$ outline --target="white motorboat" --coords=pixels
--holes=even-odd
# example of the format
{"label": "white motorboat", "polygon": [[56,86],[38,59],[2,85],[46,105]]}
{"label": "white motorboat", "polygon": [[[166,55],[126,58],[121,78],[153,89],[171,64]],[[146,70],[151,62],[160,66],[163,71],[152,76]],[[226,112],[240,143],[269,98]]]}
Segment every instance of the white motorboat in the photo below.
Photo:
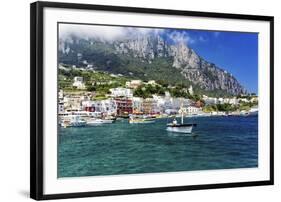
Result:
{"label": "white motorboat", "polygon": [[179,110],[181,114],[181,123],[179,124],[176,119],[176,118],[174,119],[172,123],[167,124],[167,126],[166,130],[171,132],[180,133],[192,133],[193,126],[195,126],[198,124],[190,123],[184,124],[183,121],[183,115],[184,111],[182,108]]}
{"label": "white motorboat", "polygon": [[144,115],[137,116],[131,115],[129,121],[130,124],[143,124],[150,123],[154,123],[156,118],[148,116],[144,116]]}
{"label": "white motorboat", "polygon": [[102,119],[96,118],[92,118],[87,121],[87,125],[92,126],[104,124],[109,124],[114,122],[114,120],[110,119]]}
{"label": "white motorboat", "polygon": [[137,119],[130,119],[129,122],[131,124],[144,124],[149,123],[153,123],[156,121],[153,119],[147,119],[141,118],[143,119],[139,118],[135,118]]}
{"label": "white motorboat", "polygon": [[82,120],[80,116],[76,115],[66,115],[68,116],[64,116],[62,120],[60,121],[60,125],[63,127],[81,127],[86,126],[86,121]]}
{"label": "white motorboat", "polygon": [[197,125],[195,124],[176,124],[170,123],[172,124],[167,124],[167,128],[166,130],[171,132],[182,133],[192,133],[193,126]]}

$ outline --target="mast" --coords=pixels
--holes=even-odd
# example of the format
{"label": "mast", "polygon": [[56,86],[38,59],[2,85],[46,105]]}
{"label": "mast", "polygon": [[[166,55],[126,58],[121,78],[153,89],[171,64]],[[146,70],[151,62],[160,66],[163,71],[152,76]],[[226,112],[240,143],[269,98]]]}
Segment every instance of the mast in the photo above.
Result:
{"label": "mast", "polygon": [[183,100],[181,98],[181,109],[180,107],[181,115],[181,124],[183,124]]}

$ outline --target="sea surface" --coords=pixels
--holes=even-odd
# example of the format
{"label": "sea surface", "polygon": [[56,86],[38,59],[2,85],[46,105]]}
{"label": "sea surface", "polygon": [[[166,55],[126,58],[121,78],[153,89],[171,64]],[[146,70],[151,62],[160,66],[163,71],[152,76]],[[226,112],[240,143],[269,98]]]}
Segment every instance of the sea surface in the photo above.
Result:
{"label": "sea surface", "polygon": [[184,123],[197,123],[197,127],[193,127],[193,134],[179,134],[166,131],[166,124],[173,119],[158,119],[155,123],[139,124],[129,124],[128,120],[118,121],[112,124],[106,124],[94,127],[68,128],[59,128],[58,159],[58,177],[98,176],[107,175],[129,174],[184,171],[220,169],[245,168],[252,168],[258,166],[258,116],[236,116],[230,117],[219,116],[217,117],[207,117],[185,118]]}

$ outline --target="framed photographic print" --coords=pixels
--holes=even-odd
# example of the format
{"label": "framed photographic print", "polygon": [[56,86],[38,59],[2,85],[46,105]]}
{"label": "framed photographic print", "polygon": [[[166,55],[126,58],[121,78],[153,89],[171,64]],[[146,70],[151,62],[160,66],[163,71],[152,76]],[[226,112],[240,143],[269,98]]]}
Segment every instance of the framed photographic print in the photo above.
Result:
{"label": "framed photographic print", "polygon": [[31,5],[31,198],[36,200],[112,195],[161,192],[264,185],[273,184],[273,41],[273,16],[263,16],[171,10],[125,7],[47,2],[36,2]]}

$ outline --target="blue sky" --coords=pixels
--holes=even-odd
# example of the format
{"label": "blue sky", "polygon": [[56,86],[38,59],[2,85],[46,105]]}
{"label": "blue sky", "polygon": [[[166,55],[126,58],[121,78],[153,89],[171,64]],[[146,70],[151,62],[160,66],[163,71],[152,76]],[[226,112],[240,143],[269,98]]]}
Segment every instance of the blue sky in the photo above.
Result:
{"label": "blue sky", "polygon": [[206,60],[215,64],[219,67],[233,74],[238,81],[246,88],[248,92],[258,93],[258,34],[256,33],[227,32],[222,32],[190,30],[172,30],[170,30],[168,32],[170,36],[172,32],[176,37],[184,39],[188,46],[195,50],[198,54]]}

